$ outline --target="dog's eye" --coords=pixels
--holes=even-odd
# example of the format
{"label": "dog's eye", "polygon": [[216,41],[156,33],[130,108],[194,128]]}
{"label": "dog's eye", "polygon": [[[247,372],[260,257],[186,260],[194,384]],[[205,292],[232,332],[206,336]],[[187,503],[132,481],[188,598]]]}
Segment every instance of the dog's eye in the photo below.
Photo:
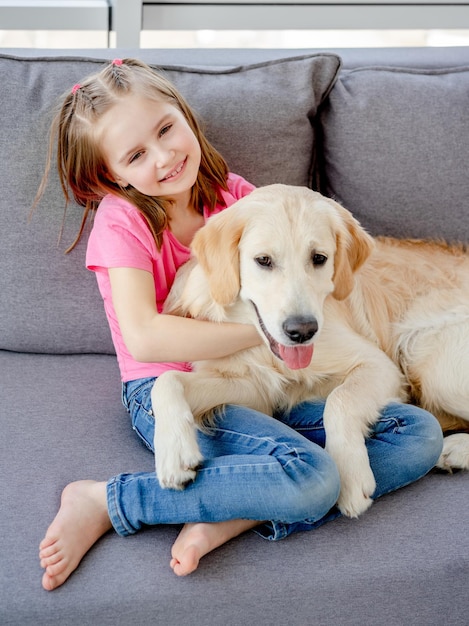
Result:
{"label": "dog's eye", "polygon": [[312,256],[312,261],[314,266],[321,266],[325,264],[327,260],[327,258],[324,254],[314,253]]}
{"label": "dog's eye", "polygon": [[271,268],[273,264],[272,261],[271,257],[270,257],[266,255],[265,255],[260,256],[255,258],[255,262],[260,266],[266,268]]}

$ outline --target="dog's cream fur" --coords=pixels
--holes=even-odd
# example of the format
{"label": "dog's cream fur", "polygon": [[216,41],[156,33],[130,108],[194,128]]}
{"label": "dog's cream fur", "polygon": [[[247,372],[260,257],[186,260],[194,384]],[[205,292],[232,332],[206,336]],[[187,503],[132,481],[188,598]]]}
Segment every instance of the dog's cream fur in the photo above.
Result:
{"label": "dog's cream fur", "polygon": [[[342,480],[338,506],[345,515],[354,517],[368,509],[375,486],[364,441],[379,412],[390,401],[411,399],[436,414],[445,429],[469,430],[469,257],[464,250],[435,243],[380,238],[373,240],[344,207],[306,188],[273,185],[259,189],[209,220],[192,241],[195,259],[181,269],[167,303],[173,313],[221,322],[230,321],[255,324],[265,344],[226,358],[195,363],[193,373],[167,372],[157,379],[151,395],[156,418],[155,443],[157,476],[163,487],[182,488],[194,475],[201,458],[196,439],[195,425],[220,404],[243,404],[268,414],[310,398],[327,398],[324,415],[326,448],[336,462]],[[440,466],[469,468],[469,435],[447,436]],[[309,366],[308,350],[315,349]]]}

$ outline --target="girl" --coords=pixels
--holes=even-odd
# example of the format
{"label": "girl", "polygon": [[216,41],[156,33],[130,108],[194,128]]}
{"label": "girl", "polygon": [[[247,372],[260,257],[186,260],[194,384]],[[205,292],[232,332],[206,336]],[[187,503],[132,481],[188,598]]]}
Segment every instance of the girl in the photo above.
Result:
{"label": "girl", "polygon": [[[165,315],[160,313],[178,268],[188,259],[190,241],[209,215],[219,212],[253,190],[253,185],[228,171],[225,161],[204,136],[189,106],[170,83],[138,60],[115,60],[99,73],[74,86],[66,96],[53,125],[47,171],[37,197],[41,197],[56,136],[59,174],[67,201],[70,194],[85,208],[79,238],[89,214],[96,212],[87,250],[87,267],[96,273],[120,366],[124,404],[130,414],[133,427],[149,448],[153,445],[154,418],[151,411],[150,392],[155,378],[170,367],[189,371],[191,361],[221,357],[259,344],[261,340],[255,328],[244,324],[217,324]],[[198,435],[204,460],[195,480],[182,491],[161,489],[154,473],[122,474],[106,482],[81,481],[68,485],[63,492],[60,509],[40,545],[39,558],[44,571],[43,585],[48,591],[64,583],[87,551],[112,526],[121,536],[137,532],[143,525],[185,524],[172,549],[171,567],[177,576],[195,571],[202,556],[245,530],[258,526],[257,533],[274,540],[300,529],[311,529],[340,514],[334,507],[340,488],[337,469],[323,448],[325,435],[322,423],[323,402],[305,403],[274,419],[243,407],[229,406],[212,428]],[[435,464],[442,447],[442,433],[434,417],[415,407],[394,404],[387,406],[366,445],[377,484],[374,498],[420,478]]]}

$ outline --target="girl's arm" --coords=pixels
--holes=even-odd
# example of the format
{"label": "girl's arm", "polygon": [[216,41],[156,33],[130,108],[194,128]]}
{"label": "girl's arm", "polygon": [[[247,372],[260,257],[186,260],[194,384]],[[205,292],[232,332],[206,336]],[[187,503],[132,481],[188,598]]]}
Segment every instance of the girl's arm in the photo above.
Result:
{"label": "girl's arm", "polygon": [[156,298],[152,273],[143,270],[130,268],[110,268],[109,273],[112,293],[113,305],[126,347],[135,360],[141,362],[192,361],[222,357],[259,344],[263,341],[254,326],[246,324],[218,323],[208,322],[158,313],[156,306]]}

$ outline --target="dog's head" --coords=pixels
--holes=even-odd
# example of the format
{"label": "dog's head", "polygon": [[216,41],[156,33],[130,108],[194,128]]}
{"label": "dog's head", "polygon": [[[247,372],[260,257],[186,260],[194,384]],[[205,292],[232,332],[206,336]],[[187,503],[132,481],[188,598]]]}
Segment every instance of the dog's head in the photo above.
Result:
{"label": "dog's head", "polygon": [[345,299],[353,289],[355,272],[364,262],[372,250],[373,240],[360,226],[350,213],[338,204],[307,188],[282,185],[272,185],[255,190],[249,195],[214,217],[194,237],[192,249],[207,278],[212,298],[221,306],[228,307],[239,300],[250,304],[253,320],[257,324],[274,354],[292,368],[307,367],[312,357],[314,336],[322,327],[324,299],[331,294],[337,299]]}

